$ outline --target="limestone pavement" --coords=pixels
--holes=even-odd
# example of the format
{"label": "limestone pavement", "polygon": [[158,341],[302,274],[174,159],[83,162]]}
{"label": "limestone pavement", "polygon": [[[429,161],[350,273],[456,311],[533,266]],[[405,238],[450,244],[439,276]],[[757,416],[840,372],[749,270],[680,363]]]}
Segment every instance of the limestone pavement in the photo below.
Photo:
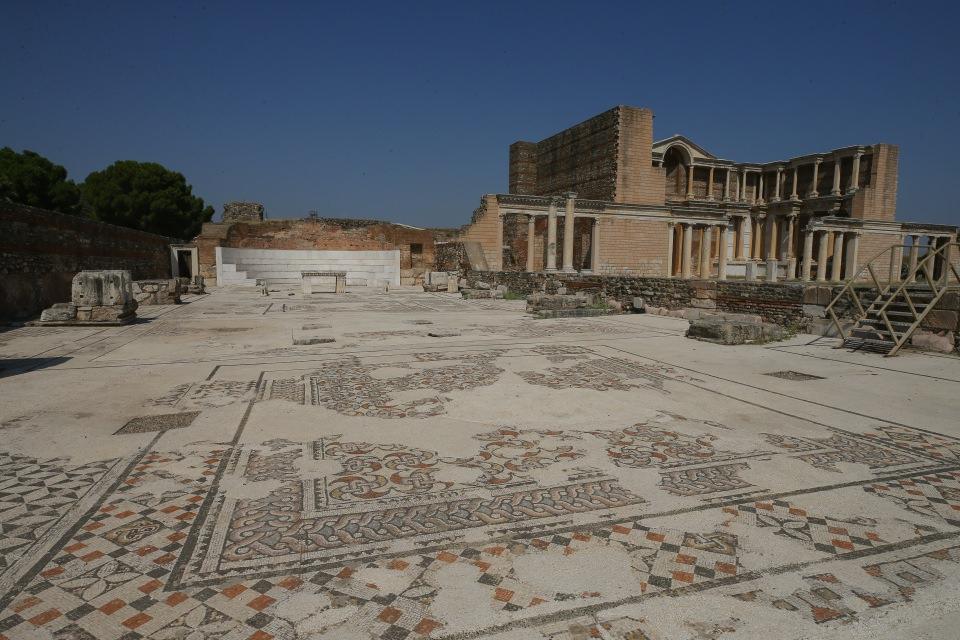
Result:
{"label": "limestone pavement", "polygon": [[[137,323],[115,327],[24,327],[0,332],[0,638],[115,639],[424,638],[948,638],[960,616],[960,431],[956,421],[960,360],[912,353],[893,360],[832,349],[833,342],[804,335],[776,344],[730,347],[687,340],[682,319],[637,315],[538,320],[523,316],[524,301],[476,299],[404,289],[305,295],[291,288],[263,297],[254,287],[237,287],[142,309]],[[312,344],[293,344],[304,335],[318,337]]]}

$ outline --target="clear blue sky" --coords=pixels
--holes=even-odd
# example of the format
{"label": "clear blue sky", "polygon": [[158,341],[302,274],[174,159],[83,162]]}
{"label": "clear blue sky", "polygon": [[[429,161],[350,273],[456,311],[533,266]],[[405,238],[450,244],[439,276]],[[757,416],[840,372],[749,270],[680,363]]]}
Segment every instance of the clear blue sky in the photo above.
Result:
{"label": "clear blue sky", "polygon": [[960,224],[954,193],[960,134],[958,2],[646,2],[605,3],[309,2],[6,2],[0,13],[0,146],[33,149],[62,164],[76,181],[118,159],[153,160],[184,173],[196,192],[219,210],[225,200],[263,201],[272,217],[299,217],[312,208],[327,216],[377,217],[424,226],[454,226],[466,222],[482,193],[507,191],[508,144],[518,139],[537,140],[620,103],[653,108],[657,138],[683,133],[717,155],[736,160],[764,161],[857,143],[890,142],[901,145],[899,218]]}

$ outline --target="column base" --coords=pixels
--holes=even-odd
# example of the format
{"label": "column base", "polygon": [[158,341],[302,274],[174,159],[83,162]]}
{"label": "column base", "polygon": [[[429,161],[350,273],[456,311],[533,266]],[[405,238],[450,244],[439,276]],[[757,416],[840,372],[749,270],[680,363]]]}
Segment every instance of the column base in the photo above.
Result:
{"label": "column base", "polygon": [[767,272],[766,275],[766,282],[776,282],[778,279],[778,268],[779,264],[777,260],[767,260],[766,265]]}
{"label": "column base", "polygon": [[796,258],[789,258],[787,264],[787,280],[793,280],[797,279],[796,271],[797,267],[797,262]]}

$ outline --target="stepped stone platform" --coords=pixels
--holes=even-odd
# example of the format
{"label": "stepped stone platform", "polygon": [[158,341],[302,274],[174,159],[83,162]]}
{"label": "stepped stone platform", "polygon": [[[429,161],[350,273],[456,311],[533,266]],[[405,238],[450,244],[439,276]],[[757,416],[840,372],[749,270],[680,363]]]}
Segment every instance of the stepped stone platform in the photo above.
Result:
{"label": "stepped stone platform", "polygon": [[906,351],[894,360],[838,348],[839,341],[802,333],[773,344],[728,346],[686,339],[687,319],[642,313],[561,319],[531,319],[522,300],[472,299],[408,288],[347,287],[344,294],[302,294],[297,283],[262,297],[253,285],[211,287],[207,295],[182,294],[182,304],[142,306],[137,322],[123,327],[0,327],[0,637],[76,639],[410,639],[580,640],[585,638],[851,640],[954,637],[960,618],[956,595],[960,586],[960,358]]}

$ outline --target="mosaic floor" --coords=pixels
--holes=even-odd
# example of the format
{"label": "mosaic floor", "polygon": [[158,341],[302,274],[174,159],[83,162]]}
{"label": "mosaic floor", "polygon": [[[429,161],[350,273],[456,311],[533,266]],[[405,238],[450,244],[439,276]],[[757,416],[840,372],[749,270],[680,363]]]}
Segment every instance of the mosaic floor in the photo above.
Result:
{"label": "mosaic floor", "polygon": [[[189,298],[185,305],[144,308],[138,324],[111,328],[18,328],[0,334],[0,639],[121,639],[469,639],[949,638],[960,621],[960,360],[912,353],[891,360],[832,349],[833,343],[803,335],[777,345],[730,347],[687,341],[682,320],[638,315],[535,321],[523,315],[523,302],[475,300],[411,291],[303,296],[238,289]],[[306,331],[337,340],[294,347],[291,336]]]}

